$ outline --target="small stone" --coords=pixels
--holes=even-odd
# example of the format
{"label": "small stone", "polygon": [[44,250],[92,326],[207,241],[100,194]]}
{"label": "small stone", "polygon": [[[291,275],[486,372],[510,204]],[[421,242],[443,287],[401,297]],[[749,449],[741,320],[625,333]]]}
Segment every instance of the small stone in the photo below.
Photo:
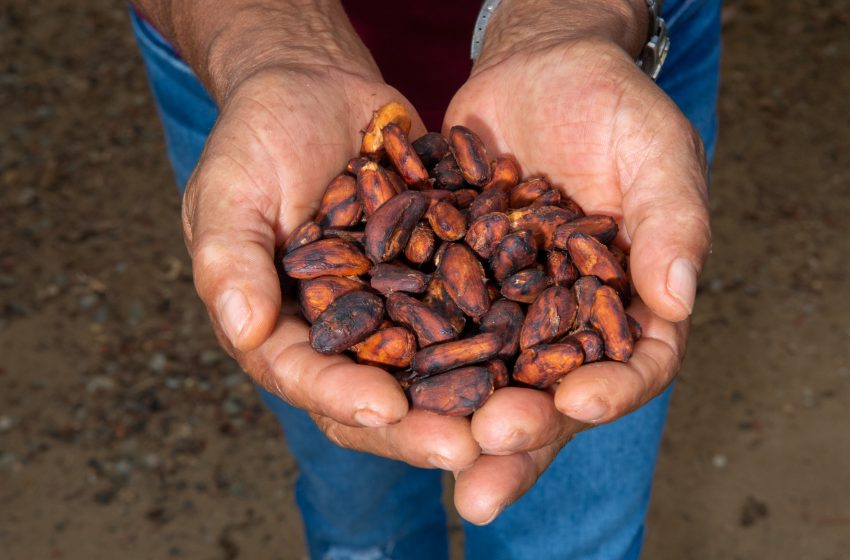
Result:
{"label": "small stone", "polygon": [[14,425],[14,421],[11,417],[7,416],[0,416],[0,433],[6,432],[10,430]]}
{"label": "small stone", "polygon": [[225,413],[231,416],[237,415],[243,410],[244,406],[241,400],[237,397],[233,396],[229,396],[223,403],[222,407]]}
{"label": "small stone", "polygon": [[96,392],[100,390],[109,391],[115,389],[115,382],[111,378],[103,376],[95,376],[86,383],[86,391],[90,393]]}
{"label": "small stone", "polygon": [[212,366],[218,363],[222,360],[223,356],[221,352],[217,350],[213,349],[206,349],[201,352],[199,356],[199,363],[203,366]]}
{"label": "small stone", "polygon": [[160,466],[161,462],[160,458],[157,454],[151,453],[147,453],[143,458],[143,465],[147,468],[153,470]]}
{"label": "small stone", "polygon": [[237,387],[243,383],[245,379],[245,375],[242,373],[231,373],[225,377],[223,383],[225,387],[229,388],[233,388]]}
{"label": "small stone", "polygon": [[722,469],[726,467],[728,463],[727,457],[723,454],[715,454],[712,458],[712,463],[714,467],[718,469]]}
{"label": "small stone", "polygon": [[23,188],[20,192],[16,198],[16,202],[18,206],[22,207],[26,207],[31,205],[37,200],[38,196],[37,192],[32,188]]}
{"label": "small stone", "polygon": [[176,390],[181,388],[182,384],[180,379],[175,377],[167,377],[165,380],[165,386],[169,389]]}
{"label": "small stone", "polygon": [[148,362],[148,368],[152,371],[156,373],[162,373],[165,369],[168,363],[167,357],[163,353],[159,352],[154,352],[151,356]]}
{"label": "small stone", "polygon": [[98,303],[99,299],[97,295],[89,293],[84,295],[80,297],[79,301],[79,305],[81,309],[86,310],[93,308]]}

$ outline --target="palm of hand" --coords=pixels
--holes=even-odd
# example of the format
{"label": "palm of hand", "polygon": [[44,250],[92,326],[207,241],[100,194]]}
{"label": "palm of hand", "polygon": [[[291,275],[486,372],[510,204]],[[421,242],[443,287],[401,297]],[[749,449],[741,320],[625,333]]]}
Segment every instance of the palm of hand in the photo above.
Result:
{"label": "palm of hand", "polygon": [[629,364],[608,362],[585,365],[569,374],[551,394],[517,388],[501,389],[472,418],[472,433],[485,452],[472,468],[459,474],[454,502],[465,518],[482,523],[526,491],[553,460],[566,441],[588,424],[612,421],[659,394],[678,371],[684,352],[690,304],[674,292],[676,279],[671,282],[671,262],[681,257],[700,267],[709,244],[705,195],[705,167],[699,140],[671,100],[639,72],[624,51],[581,43],[518,53],[475,74],[454,97],[447,113],[445,125],[464,124],[477,131],[492,152],[513,154],[523,167],[523,176],[545,175],[589,213],[604,213],[620,218],[620,244],[632,250],[631,275],[639,296],[628,311],[642,323],[644,334]]}

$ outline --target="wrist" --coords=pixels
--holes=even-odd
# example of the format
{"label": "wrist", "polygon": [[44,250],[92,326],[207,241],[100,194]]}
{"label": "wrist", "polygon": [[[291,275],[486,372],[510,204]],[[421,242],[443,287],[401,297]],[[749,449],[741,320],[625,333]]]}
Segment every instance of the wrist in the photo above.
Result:
{"label": "wrist", "polygon": [[374,60],[355,32],[337,1],[318,3],[326,5],[319,9],[313,1],[309,9],[291,10],[250,5],[244,8],[211,39],[207,51],[206,70],[209,77],[209,87],[220,104],[247,78],[270,69],[305,72],[321,70],[328,70],[381,81],[380,73]]}
{"label": "wrist", "polygon": [[641,51],[647,39],[649,17],[646,0],[503,0],[494,12],[487,28],[480,54],[473,70],[474,73],[500,62],[518,52],[527,52],[544,49],[567,43],[586,42],[612,45],[634,59]]}
{"label": "wrist", "polygon": [[220,105],[248,77],[269,68],[303,70],[337,69],[350,74],[380,80],[380,73],[368,50],[362,43],[350,23],[339,0],[232,0],[216,3],[214,9],[208,0],[130,0],[164,34],[194,71]]}

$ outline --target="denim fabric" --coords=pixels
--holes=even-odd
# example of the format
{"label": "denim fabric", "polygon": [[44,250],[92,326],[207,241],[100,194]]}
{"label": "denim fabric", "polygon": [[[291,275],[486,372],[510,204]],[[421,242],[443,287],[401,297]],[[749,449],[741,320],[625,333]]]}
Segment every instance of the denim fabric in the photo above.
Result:
{"label": "denim fabric", "polygon": [[[535,486],[486,528],[465,524],[466,558],[495,560],[503,558],[609,560],[639,557],[653,474],[671,389],[641,409],[613,423],[578,435],[561,453]],[[304,412],[294,408],[262,390],[263,401],[280,421],[290,450],[301,468],[295,491],[311,557],[333,560],[379,560],[387,558],[435,560],[448,557],[446,518],[441,503],[441,473],[339,448],[329,442]],[[719,72],[720,0],[668,0],[663,11],[670,26],[672,49],[658,82],[697,128],[711,157],[714,150],[717,126],[716,105]],[[131,12],[131,19],[165,131],[169,156],[181,191],[192,172],[217,116],[216,106],[195,76],[156,31]]]}

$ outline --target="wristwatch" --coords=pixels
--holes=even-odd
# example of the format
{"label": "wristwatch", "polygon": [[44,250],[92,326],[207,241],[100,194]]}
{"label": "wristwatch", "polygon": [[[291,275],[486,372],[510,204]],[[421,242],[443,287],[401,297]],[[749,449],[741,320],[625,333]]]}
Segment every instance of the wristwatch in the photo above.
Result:
{"label": "wristwatch", "polygon": [[[661,6],[664,0],[646,0],[649,18],[648,35],[648,40],[635,62],[652,80],[656,80],[662,68],[668,54],[670,43],[666,22],[661,16]],[[476,61],[479,55],[489,20],[502,0],[485,0],[479,12],[473,31],[471,46],[471,60]]]}

